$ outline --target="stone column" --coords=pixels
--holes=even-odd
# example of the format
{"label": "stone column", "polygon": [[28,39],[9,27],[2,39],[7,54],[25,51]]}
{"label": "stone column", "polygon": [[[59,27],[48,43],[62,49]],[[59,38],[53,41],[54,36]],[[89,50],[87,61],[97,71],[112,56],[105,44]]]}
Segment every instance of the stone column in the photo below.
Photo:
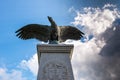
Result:
{"label": "stone column", "polygon": [[37,45],[38,57],[39,68],[37,78],[37,80],[74,80],[72,69],[71,62],[70,60],[72,56],[73,46],[73,45],[57,44],[45,44],[47,45],[43,44],[45,45]]}

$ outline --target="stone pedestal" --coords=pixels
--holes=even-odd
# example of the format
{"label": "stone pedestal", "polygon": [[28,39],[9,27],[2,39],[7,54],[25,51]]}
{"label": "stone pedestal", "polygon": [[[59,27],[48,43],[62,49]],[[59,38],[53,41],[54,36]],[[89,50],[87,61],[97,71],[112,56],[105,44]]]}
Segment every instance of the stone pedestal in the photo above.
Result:
{"label": "stone pedestal", "polygon": [[72,69],[71,63],[70,61],[72,54],[73,49],[73,45],[57,44],[48,44],[44,45],[37,45],[38,57],[39,68],[38,73],[37,80],[74,80]]}

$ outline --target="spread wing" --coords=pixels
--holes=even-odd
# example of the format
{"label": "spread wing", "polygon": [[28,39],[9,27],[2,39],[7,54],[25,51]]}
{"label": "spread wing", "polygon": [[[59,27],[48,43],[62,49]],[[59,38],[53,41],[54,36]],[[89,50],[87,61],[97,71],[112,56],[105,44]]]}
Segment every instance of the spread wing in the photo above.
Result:
{"label": "spread wing", "polygon": [[63,26],[62,28],[62,26],[58,28],[60,29],[59,38],[60,42],[67,41],[65,40],[70,39],[79,40],[82,36],[83,38],[84,33],[77,29],[77,28],[70,26]]}
{"label": "spread wing", "polygon": [[33,38],[43,41],[47,42],[49,40],[50,30],[50,26],[44,25],[34,24],[31,24],[27,25],[21,28],[16,31],[17,34],[15,35],[24,40],[29,39],[33,39]]}

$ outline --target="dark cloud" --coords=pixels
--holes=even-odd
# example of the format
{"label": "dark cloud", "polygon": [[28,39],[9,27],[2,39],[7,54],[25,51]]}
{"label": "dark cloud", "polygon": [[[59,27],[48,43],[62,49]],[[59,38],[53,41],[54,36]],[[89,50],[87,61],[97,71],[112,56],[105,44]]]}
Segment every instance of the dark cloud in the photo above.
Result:
{"label": "dark cloud", "polygon": [[106,32],[101,35],[104,37],[106,44],[102,49],[100,53],[101,55],[106,56],[112,56],[119,55],[120,57],[120,19],[117,19],[113,22],[112,27],[113,28],[109,28],[105,31]]}

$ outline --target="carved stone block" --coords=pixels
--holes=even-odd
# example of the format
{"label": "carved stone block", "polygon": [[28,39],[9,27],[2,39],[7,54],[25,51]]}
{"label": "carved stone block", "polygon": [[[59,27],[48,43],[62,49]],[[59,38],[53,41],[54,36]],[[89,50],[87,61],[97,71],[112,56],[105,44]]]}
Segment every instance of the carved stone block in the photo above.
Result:
{"label": "carved stone block", "polygon": [[70,60],[72,58],[70,58],[72,55],[73,45],[63,45],[59,44],[61,45],[57,44],[50,44],[46,45],[37,45],[38,55],[39,70],[38,73],[37,80],[74,80],[72,69],[71,63]]}

